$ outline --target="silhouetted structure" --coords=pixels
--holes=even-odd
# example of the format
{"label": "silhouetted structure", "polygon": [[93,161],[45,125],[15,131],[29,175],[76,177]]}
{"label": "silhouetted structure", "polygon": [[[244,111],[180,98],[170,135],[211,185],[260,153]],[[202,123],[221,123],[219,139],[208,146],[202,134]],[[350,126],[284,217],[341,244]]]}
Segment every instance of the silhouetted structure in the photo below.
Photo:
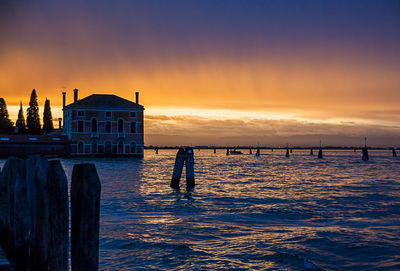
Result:
{"label": "silhouetted structure", "polygon": [[41,132],[41,127],[39,115],[39,110],[36,91],[34,88],[32,91],[28,109],[27,110],[27,119],[26,119],[28,131],[29,134],[40,134]]}
{"label": "silhouetted structure", "polygon": [[[136,102],[132,102],[117,96],[113,95],[94,94],[80,100],[78,98],[78,90],[74,89],[74,103],[67,105],[63,108],[64,114],[64,121],[63,130],[70,140],[71,146],[71,155],[82,156],[88,155],[105,156],[132,156],[143,157],[143,146],[144,142],[143,129],[143,115],[144,107],[139,104],[139,92],[136,93]],[[65,100],[65,95],[63,92],[63,103]]]}
{"label": "silhouetted structure", "polygon": [[20,102],[20,108],[18,114],[18,118],[16,124],[17,129],[19,134],[25,134],[26,132],[26,127],[25,120],[23,112],[22,102]]}
{"label": "silhouetted structure", "polygon": [[11,133],[13,130],[13,124],[9,118],[9,116],[6,103],[4,99],[2,98],[0,98],[0,133],[4,134]]}

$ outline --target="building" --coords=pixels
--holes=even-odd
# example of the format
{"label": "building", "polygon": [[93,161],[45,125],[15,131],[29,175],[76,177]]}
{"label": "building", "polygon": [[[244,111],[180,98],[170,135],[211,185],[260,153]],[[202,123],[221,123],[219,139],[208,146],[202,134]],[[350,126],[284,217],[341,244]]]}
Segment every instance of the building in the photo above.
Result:
{"label": "building", "polygon": [[68,138],[70,142],[70,154],[73,156],[126,156],[143,157],[144,136],[143,121],[143,115],[144,107],[139,104],[139,93],[136,91],[136,101],[134,102],[124,99],[115,95],[93,94],[80,100],[78,98],[78,90],[74,88],[74,103],[65,106],[66,97],[66,93],[63,91],[63,113],[64,119],[63,132]]}

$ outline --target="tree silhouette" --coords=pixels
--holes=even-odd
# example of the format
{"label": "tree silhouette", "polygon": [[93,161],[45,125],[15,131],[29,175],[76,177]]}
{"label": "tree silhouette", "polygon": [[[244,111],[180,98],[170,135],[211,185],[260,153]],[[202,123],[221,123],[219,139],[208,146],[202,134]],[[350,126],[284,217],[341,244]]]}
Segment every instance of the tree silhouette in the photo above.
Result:
{"label": "tree silhouette", "polygon": [[0,98],[0,133],[9,133],[13,132],[13,124],[9,118],[9,116],[6,103],[4,99],[2,98]]}
{"label": "tree silhouette", "polygon": [[20,107],[18,115],[18,119],[16,123],[16,127],[18,127],[18,133],[20,134],[24,134],[26,131],[26,127],[24,115],[23,113],[22,102],[20,102]]}
{"label": "tree silhouette", "polygon": [[49,101],[46,97],[45,103],[43,117],[43,130],[47,133],[52,132],[50,131],[54,130],[52,116],[50,105],[50,99]]}
{"label": "tree silhouette", "polygon": [[32,91],[28,109],[27,110],[27,125],[29,134],[40,134],[41,130],[40,120],[39,115],[39,109],[37,101],[37,96],[36,91],[34,88]]}

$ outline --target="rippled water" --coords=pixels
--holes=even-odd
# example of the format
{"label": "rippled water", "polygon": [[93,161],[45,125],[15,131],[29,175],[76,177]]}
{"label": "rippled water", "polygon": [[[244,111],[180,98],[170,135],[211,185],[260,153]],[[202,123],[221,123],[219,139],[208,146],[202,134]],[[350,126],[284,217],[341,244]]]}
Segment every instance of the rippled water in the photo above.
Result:
{"label": "rippled water", "polygon": [[400,159],[391,157],[391,151],[371,151],[369,162],[361,162],[361,153],[350,151],[335,151],[325,152],[323,161],[297,150],[290,158],[285,158],[282,151],[264,151],[261,157],[247,155],[227,157],[222,149],[215,155],[210,150],[195,151],[196,189],[187,193],[183,179],[181,191],[172,190],[169,186],[176,151],[161,150],[158,156],[147,150],[144,159],[66,159],[62,161],[70,179],[73,163],[92,162],[96,164],[102,184],[100,244],[100,270],[336,270],[400,270]]}

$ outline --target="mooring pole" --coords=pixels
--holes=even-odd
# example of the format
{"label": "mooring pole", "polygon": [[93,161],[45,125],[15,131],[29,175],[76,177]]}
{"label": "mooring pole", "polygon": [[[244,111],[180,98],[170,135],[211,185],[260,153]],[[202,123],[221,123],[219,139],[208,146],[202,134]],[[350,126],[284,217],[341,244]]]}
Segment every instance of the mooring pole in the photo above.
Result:
{"label": "mooring pole", "polygon": [[323,159],[322,145],[322,141],[320,139],[320,145],[318,155],[318,159]]}
{"label": "mooring pole", "polygon": [[186,153],[184,149],[185,148],[179,148],[178,152],[177,153],[174,168],[170,186],[173,188],[179,188],[179,185],[181,177],[184,164],[186,157]]}
{"label": "mooring pole", "polygon": [[392,155],[393,157],[397,157],[396,149],[394,147],[392,150]]}
{"label": "mooring pole", "polygon": [[71,181],[71,259],[72,271],[82,271],[91,270],[98,271],[99,247],[99,216],[101,184],[94,164],[76,164],[73,169]]}
{"label": "mooring pole", "polygon": [[48,260],[48,270],[68,271],[69,226],[69,209],[68,188],[68,184],[66,175],[59,160],[54,160],[49,162],[47,174],[46,190],[48,194],[49,233],[48,244],[49,251]]}
{"label": "mooring pole", "polygon": [[193,148],[189,147],[187,147],[186,150],[186,159],[185,163],[186,167],[186,184],[187,188],[193,188],[195,185],[194,166],[194,155]]}
{"label": "mooring pole", "polygon": [[284,156],[289,157],[290,157],[289,150],[290,149],[286,148],[286,155]]}
{"label": "mooring pole", "polygon": [[260,147],[257,147],[256,154],[257,157],[260,156]]}
{"label": "mooring pole", "polygon": [[252,155],[252,150],[253,149],[249,148],[249,154]]}
{"label": "mooring pole", "polygon": [[214,148],[214,154],[216,154],[216,148]]}
{"label": "mooring pole", "polygon": [[226,150],[226,155],[228,156],[230,151],[228,147]]}
{"label": "mooring pole", "polygon": [[364,161],[368,161],[369,159],[367,144],[367,137],[365,137],[365,145],[363,149],[362,150],[362,160]]}
{"label": "mooring pole", "polygon": [[159,149],[157,147],[155,150],[155,154],[158,155],[158,153]]}
{"label": "mooring pole", "polygon": [[311,148],[310,151],[310,156],[313,156],[313,148]]}

